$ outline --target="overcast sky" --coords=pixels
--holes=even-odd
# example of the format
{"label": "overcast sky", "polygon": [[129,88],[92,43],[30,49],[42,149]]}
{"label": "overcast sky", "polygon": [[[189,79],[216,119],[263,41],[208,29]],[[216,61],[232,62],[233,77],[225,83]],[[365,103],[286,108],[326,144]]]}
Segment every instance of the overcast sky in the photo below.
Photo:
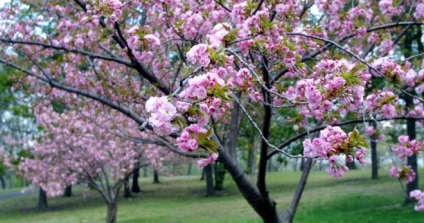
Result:
{"label": "overcast sky", "polygon": [[9,0],[0,0],[0,7],[3,7],[4,3],[9,2],[11,1]]}

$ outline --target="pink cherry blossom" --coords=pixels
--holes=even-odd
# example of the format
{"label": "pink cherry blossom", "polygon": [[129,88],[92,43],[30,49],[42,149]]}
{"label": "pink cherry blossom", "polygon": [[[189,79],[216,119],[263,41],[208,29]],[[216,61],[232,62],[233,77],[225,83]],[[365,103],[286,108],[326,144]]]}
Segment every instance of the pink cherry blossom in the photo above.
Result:
{"label": "pink cherry blossom", "polygon": [[200,168],[202,168],[210,164],[216,163],[215,162],[218,158],[218,154],[216,153],[212,153],[209,157],[202,159],[198,160],[197,163]]}

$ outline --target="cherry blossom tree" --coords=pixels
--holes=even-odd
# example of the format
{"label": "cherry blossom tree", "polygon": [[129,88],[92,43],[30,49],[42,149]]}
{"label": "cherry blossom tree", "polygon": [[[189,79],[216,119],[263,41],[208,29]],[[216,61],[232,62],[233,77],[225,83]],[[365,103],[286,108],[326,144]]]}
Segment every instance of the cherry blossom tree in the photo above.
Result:
{"label": "cherry blossom tree", "polygon": [[143,152],[141,144],[122,137],[131,137],[131,132],[126,131],[127,125],[133,121],[118,112],[111,112],[108,108],[96,103],[80,109],[57,113],[47,101],[43,103],[38,105],[34,109],[37,121],[42,128],[44,133],[41,138],[34,142],[33,148],[26,148],[30,156],[21,158],[18,167],[19,172],[34,185],[40,185],[49,197],[61,195],[66,187],[78,182],[87,184],[98,191],[108,206],[106,222],[116,222],[117,206],[117,198],[125,178],[129,176],[134,169],[147,164],[139,164],[138,161]]}
{"label": "cherry blossom tree", "polygon": [[[198,163],[201,167],[219,160],[231,175],[245,199],[265,222],[292,222],[314,158],[329,161],[328,174],[340,178],[349,168],[339,162],[340,158],[363,163],[368,148],[365,137],[355,130],[344,132],[339,126],[394,120],[423,120],[424,70],[420,55],[396,58],[399,42],[411,28],[423,26],[424,3],[420,1],[383,0],[379,1],[316,0],[294,1],[235,0],[231,1],[157,0],[149,1],[137,0],[127,1],[113,0],[35,1],[21,0],[7,5],[1,11],[2,29],[0,36],[1,47],[6,53],[0,58],[0,62],[18,70],[23,74],[16,77],[23,86],[40,95],[52,95],[63,98],[70,108],[81,107],[97,101],[136,122],[138,126],[126,126],[157,135],[157,141],[174,152],[199,157]],[[292,158],[307,157],[306,166],[290,206],[286,211],[280,211],[268,191],[266,181],[266,167],[269,159],[277,153]],[[247,119],[261,140],[256,185],[251,181],[238,164],[237,153],[237,141],[241,118]],[[275,136],[270,127],[276,122],[283,128],[291,128],[298,133],[289,139]],[[298,140],[303,140],[303,154],[291,154],[286,147]],[[420,194],[416,192],[410,196],[417,198]],[[405,96],[411,102],[406,105]]]}

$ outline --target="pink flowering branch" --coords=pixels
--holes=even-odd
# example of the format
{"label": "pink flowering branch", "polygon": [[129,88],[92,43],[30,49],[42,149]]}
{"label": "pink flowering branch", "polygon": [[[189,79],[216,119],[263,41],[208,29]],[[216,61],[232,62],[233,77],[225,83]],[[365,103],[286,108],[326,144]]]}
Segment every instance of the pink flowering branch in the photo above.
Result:
{"label": "pink flowering branch", "polygon": [[[269,153],[267,157],[269,159],[273,156],[277,154],[282,150],[293,142],[294,142],[312,133],[314,133],[322,130],[326,128],[328,125],[324,125],[307,131],[308,132],[301,133],[294,136],[287,140],[283,143],[278,146],[278,150],[275,150]],[[339,123],[331,124],[333,126],[341,126],[353,124],[358,123],[373,122],[378,121],[378,122],[382,121],[397,120],[409,120],[407,119],[416,120],[424,120],[424,118],[418,118],[401,116],[401,117],[386,118],[372,119],[361,119],[351,120]]]}
{"label": "pink flowering branch", "polygon": [[105,60],[119,63],[132,68],[132,64],[128,61],[115,57],[108,57],[103,55],[85,51],[83,50],[69,49],[65,47],[52,45],[44,43],[31,41],[20,40],[16,40],[0,38],[0,42],[5,43],[24,45],[28,45],[39,46],[43,47],[47,49],[53,49],[70,53],[74,53],[79,54],[93,58],[97,59],[101,59]]}
{"label": "pink flowering branch", "polygon": [[[69,86],[64,85],[54,80],[41,77],[33,72],[25,69],[17,65],[5,60],[0,58],[0,63],[7,65],[27,74],[27,75],[35,77],[40,80],[50,85],[51,87],[66,91],[71,93],[75,93],[82,96],[98,101],[118,111],[129,117],[141,125],[147,121],[145,119],[141,118],[133,112],[103,96],[98,95],[84,90]],[[153,128],[149,125],[146,126],[150,129]]]}

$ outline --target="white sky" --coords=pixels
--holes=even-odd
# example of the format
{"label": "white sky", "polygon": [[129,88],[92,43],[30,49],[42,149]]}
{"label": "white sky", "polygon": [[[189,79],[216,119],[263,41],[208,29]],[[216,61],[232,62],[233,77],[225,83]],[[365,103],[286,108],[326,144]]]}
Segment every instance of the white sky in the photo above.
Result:
{"label": "white sky", "polygon": [[0,8],[3,7],[4,3],[10,2],[10,0],[0,0]]}

